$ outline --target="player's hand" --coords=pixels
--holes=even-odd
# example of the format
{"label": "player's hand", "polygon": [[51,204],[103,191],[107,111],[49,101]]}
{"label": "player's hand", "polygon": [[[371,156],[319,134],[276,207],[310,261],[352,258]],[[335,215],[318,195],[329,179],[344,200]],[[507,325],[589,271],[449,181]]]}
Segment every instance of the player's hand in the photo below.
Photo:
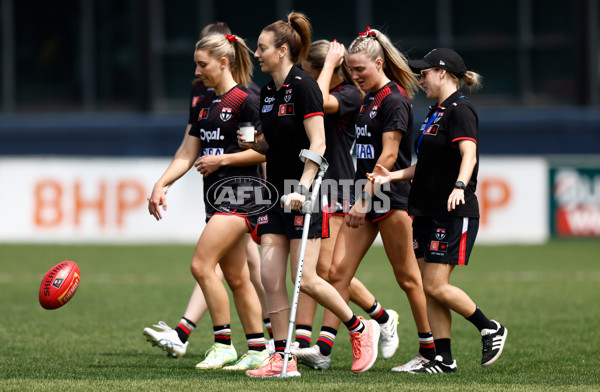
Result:
{"label": "player's hand", "polygon": [[352,207],[344,219],[345,223],[348,227],[354,228],[358,228],[364,224],[367,210],[367,202],[362,200],[358,200]]}
{"label": "player's hand", "polygon": [[330,64],[335,68],[341,65],[343,61],[346,52],[345,48],[343,44],[335,40],[330,43],[330,47],[327,54],[325,59],[324,64]]}
{"label": "player's hand", "polygon": [[295,211],[299,211],[306,200],[306,197],[296,192],[292,192],[286,196],[284,207],[284,208],[288,208]]}
{"label": "player's hand", "polygon": [[153,216],[157,221],[162,219],[161,209],[160,206],[162,206],[162,210],[166,212],[167,208],[166,191],[168,188],[168,186],[164,187],[157,184],[154,188],[151,195],[147,198],[148,202],[148,206],[149,214]]}
{"label": "player's hand", "polygon": [[447,206],[447,210],[450,211],[454,210],[457,206],[461,204],[465,205],[464,190],[456,188],[454,188],[448,199]]}
{"label": "player's hand", "polygon": [[241,148],[246,149],[253,149],[254,147],[257,143],[257,137],[258,133],[256,129],[254,132],[254,141],[250,142],[246,142],[241,131],[239,129],[237,132],[238,142],[238,144]]}
{"label": "player's hand", "polygon": [[374,168],[372,173],[367,173],[366,175],[368,180],[373,184],[373,188],[375,192],[384,184],[389,183],[391,174],[389,170],[380,164],[376,164]]}
{"label": "player's hand", "polygon": [[218,170],[222,165],[223,155],[202,155],[194,164],[198,171],[206,177]]}

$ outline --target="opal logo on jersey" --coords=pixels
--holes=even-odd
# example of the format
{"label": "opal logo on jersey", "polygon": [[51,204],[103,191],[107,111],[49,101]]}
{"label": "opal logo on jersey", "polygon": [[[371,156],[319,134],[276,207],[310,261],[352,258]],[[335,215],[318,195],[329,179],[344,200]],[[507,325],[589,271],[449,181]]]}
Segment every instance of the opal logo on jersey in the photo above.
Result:
{"label": "opal logo on jersey", "polygon": [[367,125],[366,125],[363,127],[362,127],[355,125],[356,138],[357,137],[362,136],[367,137],[371,137],[371,134],[369,133],[367,129]]}
{"label": "opal logo on jersey", "polygon": [[275,187],[267,181],[261,179],[256,177],[246,176],[236,176],[222,179],[209,187],[206,194],[207,203],[218,212],[229,213],[237,210],[240,214],[257,215],[263,214],[279,202],[279,195]]}
{"label": "opal logo on jersey", "polygon": [[274,103],[275,99],[274,97],[265,97],[264,102],[268,104]]}
{"label": "opal logo on jersey", "polygon": [[223,108],[220,114],[220,116],[221,120],[225,122],[232,118],[232,109],[230,108]]}
{"label": "opal logo on jersey", "polygon": [[220,134],[220,128],[218,128],[214,131],[208,131],[201,128],[200,131],[200,139],[203,141],[209,142],[219,140],[224,140],[224,136]]}

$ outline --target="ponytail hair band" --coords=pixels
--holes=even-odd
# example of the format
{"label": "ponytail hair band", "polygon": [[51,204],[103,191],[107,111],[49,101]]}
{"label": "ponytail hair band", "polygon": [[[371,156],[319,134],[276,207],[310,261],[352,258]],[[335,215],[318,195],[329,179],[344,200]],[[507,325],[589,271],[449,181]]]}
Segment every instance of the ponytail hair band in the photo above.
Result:
{"label": "ponytail hair band", "polygon": [[365,32],[361,32],[357,34],[360,36],[370,37],[374,37],[374,39],[377,35],[378,34],[374,31],[368,26],[367,26]]}
{"label": "ponytail hair band", "polygon": [[237,41],[237,36],[235,35],[225,34],[226,39],[231,43],[233,43]]}

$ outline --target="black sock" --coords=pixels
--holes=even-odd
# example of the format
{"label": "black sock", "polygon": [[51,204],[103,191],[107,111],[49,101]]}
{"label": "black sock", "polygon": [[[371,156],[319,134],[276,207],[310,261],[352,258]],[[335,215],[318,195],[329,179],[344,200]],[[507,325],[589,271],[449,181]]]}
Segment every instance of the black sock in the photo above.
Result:
{"label": "black sock", "polygon": [[436,355],[436,350],[432,333],[431,332],[423,333],[418,332],[419,340],[420,345],[419,352],[423,357],[429,360],[433,360]]}
{"label": "black sock", "polygon": [[312,325],[304,325],[296,324],[296,342],[298,342],[300,348],[306,348],[310,347],[311,340],[312,336]]}
{"label": "black sock", "polygon": [[274,343],[275,349],[275,353],[276,353],[280,354],[283,359],[284,357],[285,348],[287,341],[288,340],[275,340]]}
{"label": "black sock", "polygon": [[374,305],[368,309],[364,309],[370,316],[371,318],[375,320],[380,324],[385,324],[389,319],[389,315],[383,307],[379,304],[377,300],[375,300]]}
{"label": "black sock", "polygon": [[442,362],[447,365],[451,365],[453,361],[451,351],[451,341],[448,337],[448,339],[438,339],[434,340],[435,345],[436,355],[442,356],[443,360]]}
{"label": "black sock", "polygon": [[477,307],[474,313],[466,319],[474,325],[480,332],[484,329],[496,329],[496,325],[487,318],[478,307]]}
{"label": "black sock", "polygon": [[246,337],[248,345],[248,350],[251,351],[262,351],[266,349],[266,343],[263,331],[259,333],[251,334],[246,334]]}
{"label": "black sock", "polygon": [[270,339],[273,339],[272,328],[270,318],[267,318],[263,319],[263,321],[264,324],[267,329],[268,334]]}
{"label": "black sock", "polygon": [[333,343],[334,343],[337,332],[338,331],[333,328],[325,326],[322,326],[317,344],[322,355],[327,356],[331,355],[332,347]]}
{"label": "black sock", "polygon": [[181,342],[185,344],[188,340],[189,336],[196,326],[196,324],[192,322],[188,319],[184,317],[182,317],[180,322],[176,328],[175,329],[176,332]]}
{"label": "black sock", "polygon": [[225,325],[213,326],[214,340],[215,343],[219,343],[227,345],[231,345],[231,328],[229,324]]}
{"label": "black sock", "polygon": [[352,318],[344,323],[346,327],[347,327],[349,332],[357,332],[362,333],[365,328],[364,324],[362,323],[360,319],[357,318],[355,314],[353,314]]}

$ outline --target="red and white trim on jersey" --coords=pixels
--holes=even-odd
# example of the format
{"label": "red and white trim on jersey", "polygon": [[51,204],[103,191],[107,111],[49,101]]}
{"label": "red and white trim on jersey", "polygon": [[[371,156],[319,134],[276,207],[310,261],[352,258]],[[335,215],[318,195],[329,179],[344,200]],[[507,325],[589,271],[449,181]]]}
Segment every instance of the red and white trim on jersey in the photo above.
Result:
{"label": "red and white trim on jersey", "polygon": [[303,118],[305,119],[315,116],[324,116],[324,113],[322,112],[313,112],[315,113],[310,113],[305,115]]}
{"label": "red and white trim on jersey", "polygon": [[455,143],[462,140],[468,140],[474,142],[476,144],[477,144],[477,140],[473,138],[469,137],[460,137],[452,140],[452,143]]}
{"label": "red and white trim on jersey", "polygon": [[463,220],[463,225],[461,235],[460,244],[459,246],[458,265],[466,265],[466,254],[467,242],[467,238],[469,219],[468,217],[464,217]]}

